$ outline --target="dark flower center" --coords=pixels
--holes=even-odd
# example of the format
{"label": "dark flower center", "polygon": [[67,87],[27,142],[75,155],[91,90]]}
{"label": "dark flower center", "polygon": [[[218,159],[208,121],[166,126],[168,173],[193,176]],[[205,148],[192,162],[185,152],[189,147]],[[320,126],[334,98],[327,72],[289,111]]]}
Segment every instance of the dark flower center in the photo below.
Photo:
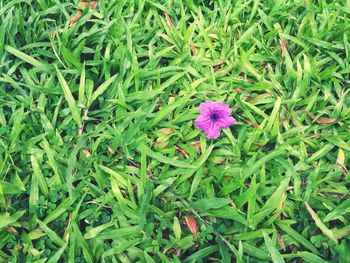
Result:
{"label": "dark flower center", "polygon": [[216,121],[220,118],[219,114],[218,114],[215,112],[214,112],[210,114],[210,118],[212,121]]}

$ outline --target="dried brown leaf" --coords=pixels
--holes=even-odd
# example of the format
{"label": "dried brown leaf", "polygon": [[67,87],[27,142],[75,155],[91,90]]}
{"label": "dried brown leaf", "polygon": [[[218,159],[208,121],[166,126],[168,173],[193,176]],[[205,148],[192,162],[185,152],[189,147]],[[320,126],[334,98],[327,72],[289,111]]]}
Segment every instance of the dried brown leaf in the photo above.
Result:
{"label": "dried brown leaf", "polygon": [[315,120],[317,122],[324,125],[328,124],[333,123],[338,119],[335,118],[319,118]]}
{"label": "dried brown leaf", "polygon": [[345,165],[345,155],[344,151],[340,148],[339,147],[338,155],[336,163],[338,164],[339,168],[345,172],[347,172],[348,171]]}
{"label": "dried brown leaf", "polygon": [[7,227],[7,232],[10,233],[17,233],[17,231],[14,227],[10,226]]}
{"label": "dried brown leaf", "polygon": [[295,254],[298,252],[298,248],[294,245],[290,245],[289,247],[290,247],[292,253]]}
{"label": "dried brown leaf", "polygon": [[[95,1],[81,1],[80,0],[79,5],[81,8],[85,8],[87,5],[90,9],[95,10],[96,10],[98,4],[98,0],[93,0]],[[77,22],[80,18],[82,14],[82,12],[81,10],[77,10],[77,14],[72,17],[71,18],[69,27],[73,27]]]}
{"label": "dried brown leaf", "polygon": [[281,54],[282,60],[284,58],[286,49],[287,49],[287,40],[282,40],[281,43]]}
{"label": "dried brown leaf", "polygon": [[201,142],[193,142],[192,145],[194,148],[199,149],[200,149],[201,144],[199,143]]}
{"label": "dried brown leaf", "polygon": [[170,134],[173,133],[173,129],[169,128],[163,128],[159,129],[159,131],[166,134]]}
{"label": "dried brown leaf", "polygon": [[286,251],[286,247],[282,237],[280,233],[278,231],[277,234],[277,240],[281,248],[285,251]]}
{"label": "dried brown leaf", "polygon": [[167,12],[164,12],[164,15],[166,19],[167,23],[171,29],[174,29],[174,26]]}
{"label": "dried brown leaf", "polygon": [[82,150],[86,158],[89,158],[91,155],[91,153],[85,149]]}
{"label": "dried brown leaf", "polygon": [[85,8],[88,4],[88,2],[82,1],[80,1],[79,4],[79,6]]}
{"label": "dried brown leaf", "polygon": [[304,113],[310,117],[313,121],[316,119],[316,116],[309,112],[304,110],[299,111],[303,113]]}
{"label": "dried brown leaf", "polygon": [[260,124],[259,123],[255,123],[247,119],[243,119],[243,121],[255,128],[260,126]]}
{"label": "dried brown leaf", "polygon": [[343,150],[340,148],[339,148],[337,160],[337,164],[344,166],[345,159],[345,155]]}
{"label": "dried brown leaf", "polygon": [[73,27],[77,22],[80,18],[82,14],[81,10],[78,10],[76,14],[76,15],[71,18],[71,22],[69,26],[69,27]]}
{"label": "dried brown leaf", "polygon": [[96,1],[92,1],[90,4],[90,8],[93,10],[96,10],[98,4],[98,0],[94,0]]}
{"label": "dried brown leaf", "polygon": [[254,142],[253,143],[253,144],[261,149],[264,149],[264,145]]}
{"label": "dried brown leaf", "polygon": [[197,224],[193,216],[185,216],[185,220],[188,227],[195,238],[197,237],[197,233],[198,229]]}
{"label": "dried brown leaf", "polygon": [[179,152],[187,159],[189,158],[189,156],[187,152],[181,148],[177,146],[176,145],[176,150]]}
{"label": "dried brown leaf", "polygon": [[333,123],[337,121],[337,119],[336,118],[332,118],[320,117],[318,118],[310,112],[303,110],[299,111],[302,112],[309,116],[313,121],[314,122],[316,122],[320,124],[325,125]]}
{"label": "dried brown leaf", "polygon": [[195,43],[191,43],[191,48],[192,56],[195,56],[196,54],[196,48],[194,44]]}

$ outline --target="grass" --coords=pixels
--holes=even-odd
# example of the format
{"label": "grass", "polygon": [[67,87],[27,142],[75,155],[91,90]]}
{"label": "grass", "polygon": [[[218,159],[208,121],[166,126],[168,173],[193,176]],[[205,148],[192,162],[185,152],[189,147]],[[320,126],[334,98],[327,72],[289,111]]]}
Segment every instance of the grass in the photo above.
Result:
{"label": "grass", "polygon": [[[81,7],[77,1],[37,0],[0,0],[0,262],[213,262],[350,262],[350,205],[349,198],[350,174],[348,170],[350,161],[350,44],[350,1],[277,1],[129,0],[99,0],[96,8]],[[209,140],[193,124],[200,103],[208,99],[229,104],[238,123],[230,129],[225,130],[219,139]]]}

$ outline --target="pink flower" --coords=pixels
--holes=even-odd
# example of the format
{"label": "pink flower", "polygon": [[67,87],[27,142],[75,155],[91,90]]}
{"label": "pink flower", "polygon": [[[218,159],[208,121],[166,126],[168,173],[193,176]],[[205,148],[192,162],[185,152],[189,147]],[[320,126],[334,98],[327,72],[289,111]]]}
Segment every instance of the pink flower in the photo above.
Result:
{"label": "pink flower", "polygon": [[205,101],[207,102],[202,103],[199,108],[200,114],[195,121],[195,126],[204,132],[207,138],[218,138],[221,133],[221,128],[228,128],[232,125],[236,123],[236,120],[230,116],[231,110],[228,105],[222,103],[210,101]]}

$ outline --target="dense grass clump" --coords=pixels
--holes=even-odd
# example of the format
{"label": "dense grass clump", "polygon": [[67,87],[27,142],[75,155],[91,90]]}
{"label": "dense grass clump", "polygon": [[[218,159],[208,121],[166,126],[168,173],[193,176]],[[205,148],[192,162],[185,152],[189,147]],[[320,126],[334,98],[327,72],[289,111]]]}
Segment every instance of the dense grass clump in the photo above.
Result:
{"label": "dense grass clump", "polygon": [[[350,1],[295,1],[161,0],[89,0],[82,1],[36,0],[0,0],[0,262],[312,262],[350,262],[350,172]],[[231,106],[237,124],[223,131],[219,139],[208,139],[194,124],[199,105],[206,100],[223,102]]]}

